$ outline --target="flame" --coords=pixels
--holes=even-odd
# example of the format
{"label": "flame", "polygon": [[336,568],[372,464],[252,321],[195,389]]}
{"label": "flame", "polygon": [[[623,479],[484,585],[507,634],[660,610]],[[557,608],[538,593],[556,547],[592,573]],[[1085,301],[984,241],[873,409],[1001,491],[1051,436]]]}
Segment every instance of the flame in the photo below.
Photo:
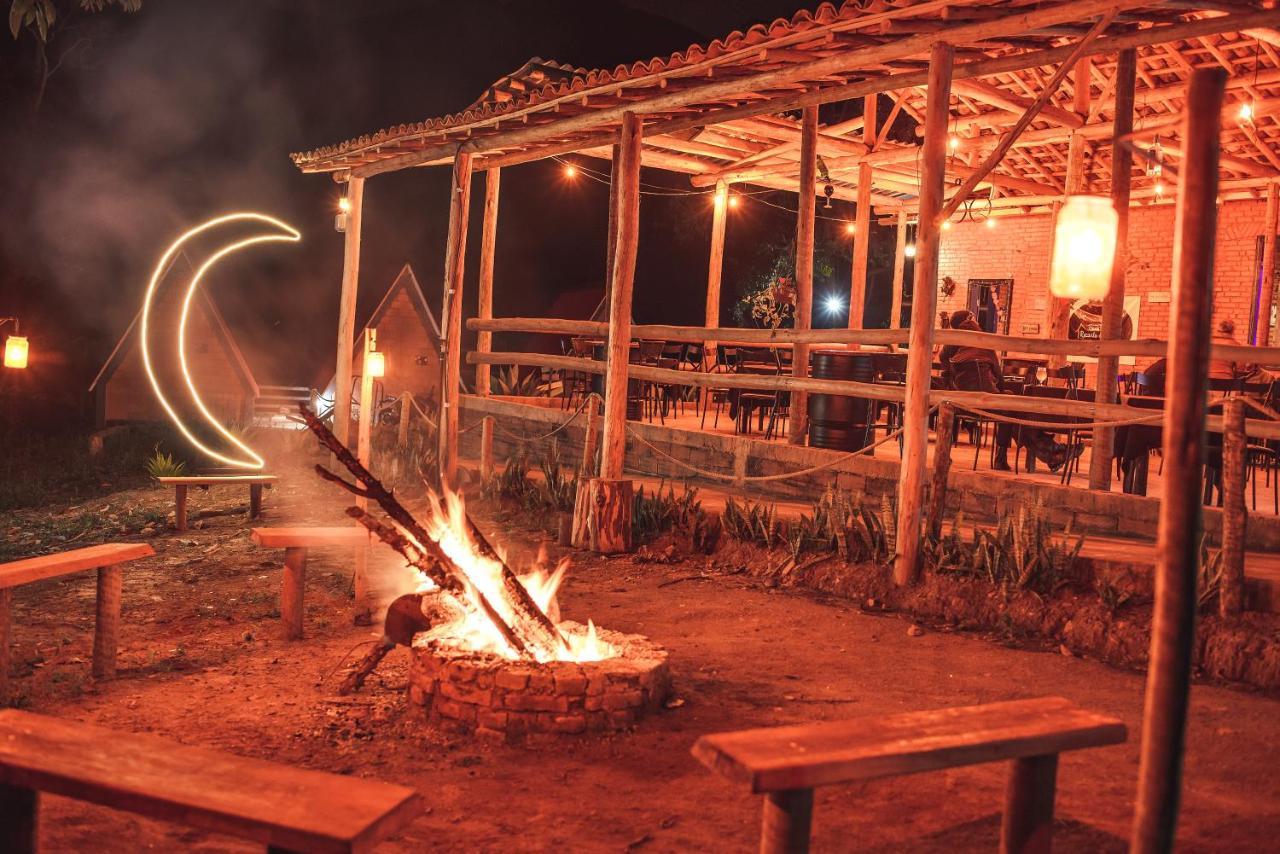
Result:
{"label": "flame", "polygon": [[[436,540],[446,555],[463,572],[474,591],[484,596],[508,625],[518,624],[520,618],[514,611],[502,587],[502,563],[484,555],[471,537],[462,498],[447,490],[442,500],[432,492],[428,495],[429,511],[422,523],[429,536]],[[615,656],[618,652],[599,636],[593,622],[589,621],[585,631],[561,622],[557,594],[569,568],[569,560],[563,559],[550,571],[544,548],[528,574],[519,577],[519,581],[539,608],[559,627],[567,644],[552,657],[539,657],[539,661],[598,661]],[[426,635],[428,640],[442,641],[464,649],[495,654],[514,660],[520,656],[490,619],[472,602],[457,611],[454,619],[434,626]],[[423,578],[418,592],[432,591],[436,585]]]}

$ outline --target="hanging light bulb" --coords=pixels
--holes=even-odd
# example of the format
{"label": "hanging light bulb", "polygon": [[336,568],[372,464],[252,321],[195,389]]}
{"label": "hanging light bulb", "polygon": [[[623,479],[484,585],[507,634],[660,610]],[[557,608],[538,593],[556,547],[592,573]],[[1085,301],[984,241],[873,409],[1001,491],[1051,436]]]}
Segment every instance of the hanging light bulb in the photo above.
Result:
{"label": "hanging light bulb", "polygon": [[846,222],[845,227],[845,232],[850,235],[853,235],[856,231],[856,226],[854,222]]}
{"label": "hanging light bulb", "polygon": [[339,198],[338,204],[339,210],[343,213],[349,212],[351,207],[350,199],[345,196]]}
{"label": "hanging light bulb", "polygon": [[1154,192],[1157,199],[1162,199],[1164,194],[1165,187],[1163,180],[1157,180],[1154,186]]}
{"label": "hanging light bulb", "polygon": [[730,195],[728,199],[728,206],[731,208],[737,208],[740,203],[740,198],[736,195]]}
{"label": "hanging light bulb", "polygon": [[941,227],[942,231],[950,231],[952,228],[952,222],[949,220],[945,220]]}
{"label": "hanging light bulb", "polygon": [[904,248],[904,256],[907,258],[912,258],[916,257],[916,247],[914,243],[908,243]]}
{"label": "hanging light bulb", "polygon": [[1097,196],[1069,196],[1058,214],[1050,278],[1050,290],[1054,296],[1062,298],[1100,300],[1109,292],[1115,247],[1118,216],[1109,198]]}
{"label": "hanging light bulb", "polygon": [[985,220],[985,224],[988,229],[994,229],[996,226],[996,219],[991,216],[987,216],[989,217]]}
{"label": "hanging light bulb", "polygon": [[577,173],[577,169],[575,165],[571,164],[566,164],[564,168],[564,176],[571,179],[576,177]]}
{"label": "hanging light bulb", "polygon": [[949,136],[948,143],[949,150],[954,153],[959,149],[961,140],[959,136],[953,133]]}
{"label": "hanging light bulb", "polygon": [[1254,105],[1252,99],[1241,103],[1238,114],[1240,121],[1249,122],[1254,118]]}

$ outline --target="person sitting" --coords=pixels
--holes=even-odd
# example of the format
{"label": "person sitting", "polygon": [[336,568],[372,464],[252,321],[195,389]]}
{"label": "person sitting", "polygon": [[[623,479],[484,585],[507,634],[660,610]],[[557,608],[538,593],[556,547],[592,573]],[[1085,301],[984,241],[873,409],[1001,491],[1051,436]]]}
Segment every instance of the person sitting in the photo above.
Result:
{"label": "person sitting", "polygon": [[[1002,365],[997,355],[992,349],[971,345],[947,345],[940,350],[939,359],[945,377],[951,389],[1005,394],[1002,384]],[[1009,471],[1008,452],[1011,442],[1015,440],[1037,458],[1049,465],[1051,471],[1057,471],[1067,460],[1067,446],[1055,442],[1050,434],[1038,429],[1018,427],[1001,419],[996,426],[994,470]],[[972,313],[967,310],[958,310],[950,316],[950,328],[974,331],[982,331]],[[1009,413],[1010,417],[1018,417],[1018,413]]]}
{"label": "person sitting", "polygon": [[[1271,382],[1275,376],[1257,364],[1237,362],[1233,360],[1210,356],[1208,367],[1208,375],[1209,379],[1228,380],[1244,380],[1252,382]],[[1211,340],[1213,344],[1240,346],[1235,336],[1235,322],[1229,318],[1220,321]]]}

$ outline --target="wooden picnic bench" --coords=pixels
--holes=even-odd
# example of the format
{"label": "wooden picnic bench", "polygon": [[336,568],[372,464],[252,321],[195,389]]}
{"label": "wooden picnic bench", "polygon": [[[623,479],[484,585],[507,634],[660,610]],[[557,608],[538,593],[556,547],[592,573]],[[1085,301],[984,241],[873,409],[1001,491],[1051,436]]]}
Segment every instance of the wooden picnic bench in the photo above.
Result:
{"label": "wooden picnic bench", "polygon": [[107,543],[93,546],[0,564],[0,705],[7,703],[9,685],[11,608],[14,589],[25,584],[93,569],[98,571],[97,586],[95,635],[92,659],[92,674],[99,679],[109,679],[115,676],[118,626],[123,572],[120,564],[155,554],[150,545],[143,543]]}
{"label": "wooden picnic bench", "polygon": [[261,527],[251,529],[251,539],[258,545],[270,548],[285,548],[285,558],[280,610],[286,638],[294,641],[303,637],[305,577],[309,549],[316,547],[348,546],[357,548],[369,544],[369,536],[366,528],[351,525],[326,527]]}
{"label": "wooden picnic bench", "polygon": [[216,485],[248,485],[250,498],[249,511],[249,519],[256,519],[261,513],[263,487],[270,488],[279,478],[274,475],[205,475],[203,476],[168,476],[155,478],[162,485],[173,486],[175,491],[175,529],[180,532],[187,530],[187,504],[189,487],[195,486],[206,491]]}
{"label": "wooden picnic bench", "polygon": [[276,852],[365,852],[416,819],[423,811],[422,799],[413,789],[383,782],[304,769],[187,746],[152,735],[127,733],[17,710],[0,710],[0,850],[17,854],[37,851],[39,792],[47,792],[190,827],[256,841]]}
{"label": "wooden picnic bench", "polygon": [[814,787],[1012,759],[1001,833],[1001,852],[1049,852],[1059,752],[1122,743],[1128,734],[1122,721],[1084,710],[1064,698],[1049,697],[878,717],[756,729],[701,736],[691,753],[709,768],[765,797],[761,852],[808,852]]}

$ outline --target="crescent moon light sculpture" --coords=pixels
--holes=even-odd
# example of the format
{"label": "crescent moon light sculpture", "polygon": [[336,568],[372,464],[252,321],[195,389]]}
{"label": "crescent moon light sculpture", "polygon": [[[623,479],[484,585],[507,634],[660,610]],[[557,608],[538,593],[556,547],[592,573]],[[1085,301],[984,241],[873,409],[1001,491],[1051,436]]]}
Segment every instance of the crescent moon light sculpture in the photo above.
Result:
{"label": "crescent moon light sculpture", "polygon": [[[159,402],[185,438],[206,455],[229,466],[258,470],[264,467],[266,461],[223,425],[204,403],[189,369],[185,346],[187,323],[193,298],[205,273],[223,257],[252,245],[265,242],[297,242],[302,237],[297,230],[276,218],[255,212],[238,212],[217,217],[189,230],[172,243],[160,259],[151,277],[144,299],[141,323],[141,348],[146,373]],[[201,415],[215,431],[243,453],[243,457],[228,456],[209,447],[200,441],[185,424],[165,395],[154,371],[150,350],[151,314],[152,304],[161,279],[172,261],[188,241],[200,234],[222,225],[234,222],[256,222],[272,226],[279,231],[260,233],[229,244],[216,251],[198,267],[189,284],[182,302],[177,334],[177,347],[181,370],[187,387]]]}

